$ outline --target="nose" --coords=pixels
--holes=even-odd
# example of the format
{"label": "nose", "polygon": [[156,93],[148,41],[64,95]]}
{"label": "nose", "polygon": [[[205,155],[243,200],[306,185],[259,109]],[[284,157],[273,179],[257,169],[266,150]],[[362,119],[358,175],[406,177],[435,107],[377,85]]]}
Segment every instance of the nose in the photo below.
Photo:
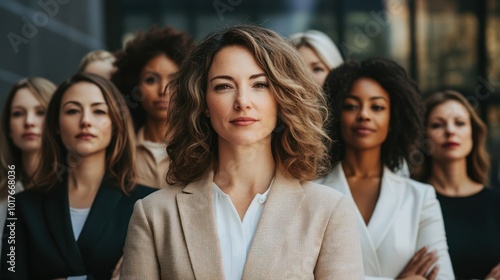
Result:
{"label": "nose", "polygon": [[26,129],[27,128],[34,127],[35,125],[35,119],[36,117],[34,112],[27,112],[24,125]]}
{"label": "nose", "polygon": [[251,108],[250,91],[244,88],[239,88],[241,89],[238,89],[234,105],[235,110],[239,111],[243,110],[247,110]]}
{"label": "nose", "polygon": [[370,119],[369,106],[361,106],[359,111],[358,114],[357,120],[361,122],[362,121],[366,121]]}
{"label": "nose", "polygon": [[165,96],[168,90],[168,86],[169,82],[167,79],[162,78],[160,82],[160,86],[159,89],[158,94],[161,98],[161,96]]}
{"label": "nose", "polygon": [[455,134],[456,130],[456,126],[451,122],[450,122],[446,124],[446,133],[447,135],[451,135]]}
{"label": "nose", "polygon": [[82,127],[80,128],[90,127],[91,125],[91,115],[89,111],[87,110],[83,110],[83,112],[80,125]]}

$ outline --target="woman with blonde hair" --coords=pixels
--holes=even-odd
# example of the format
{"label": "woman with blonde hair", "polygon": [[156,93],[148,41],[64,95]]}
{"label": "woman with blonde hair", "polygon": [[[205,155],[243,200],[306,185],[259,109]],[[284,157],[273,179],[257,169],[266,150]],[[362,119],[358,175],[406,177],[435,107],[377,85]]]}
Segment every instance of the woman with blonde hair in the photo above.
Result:
{"label": "woman with blonde hair", "polygon": [[500,279],[500,194],[487,186],[490,163],[485,146],[487,134],[487,128],[465,97],[455,91],[447,90],[431,94],[425,101],[425,122],[426,140],[423,152],[423,161],[416,171],[416,178],[433,185],[442,209],[451,259],[457,279]]}
{"label": "woman with blonde hair", "polygon": [[167,120],[169,137],[168,154],[172,161],[168,173],[169,186],[136,204],[127,236],[122,273],[123,279],[320,279],[362,279],[363,271],[353,208],[345,196],[331,189],[311,182],[327,165],[326,147],[327,137],[323,129],[326,113],[325,101],[321,88],[313,80],[296,50],[274,32],[257,26],[243,25],[212,33],[190,52],[171,86],[171,106]]}
{"label": "woman with blonde hair", "polygon": [[116,70],[116,68],[114,65],[116,59],[113,54],[105,50],[95,50],[86,54],[82,59],[79,67],[78,72],[83,73],[90,73],[94,74],[99,75],[109,80],[112,76]]}
{"label": "woman with blonde hair", "polygon": [[293,44],[297,49],[306,63],[306,64],[311,71],[317,83],[321,86],[323,85],[326,78],[330,71],[342,64],[344,61],[338,48],[328,35],[320,31],[314,30],[309,30],[302,33],[297,33],[291,36],[290,38]]}
{"label": "woman with blonde hair", "polygon": [[0,174],[2,174],[0,178],[0,229],[3,229],[4,223],[7,217],[7,209],[8,203],[13,201],[12,196],[16,193],[30,187],[33,174],[40,158],[40,154],[42,127],[49,101],[56,87],[52,82],[40,77],[32,77],[19,80],[13,85],[6,99],[0,122]]}
{"label": "woman with blonde hair", "polygon": [[[15,223],[15,242],[8,238],[12,229],[6,226],[4,230],[2,258],[2,279],[54,279],[58,278],[79,279],[110,279],[122,255],[126,232],[135,201],[151,193],[154,189],[136,185],[134,164],[135,152],[132,123],[124,100],[111,82],[97,75],[81,73],[60,84],[49,104],[42,136],[41,163],[34,174],[34,186],[15,197],[15,211],[13,216]],[[12,253],[15,253],[15,263],[9,264]]]}

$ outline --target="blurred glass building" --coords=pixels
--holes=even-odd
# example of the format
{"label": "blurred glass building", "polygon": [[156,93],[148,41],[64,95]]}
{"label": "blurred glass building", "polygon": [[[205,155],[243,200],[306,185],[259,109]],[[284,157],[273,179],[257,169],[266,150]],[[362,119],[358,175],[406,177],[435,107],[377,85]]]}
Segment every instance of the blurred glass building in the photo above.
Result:
{"label": "blurred glass building", "polygon": [[190,33],[195,39],[200,39],[215,29],[240,23],[255,23],[272,29],[284,36],[310,29],[318,29],[329,35],[337,44],[346,59],[361,59],[373,56],[382,56],[394,59],[403,65],[418,83],[424,95],[443,89],[454,89],[464,94],[478,110],[489,128],[488,147],[492,160],[491,185],[500,185],[500,0],[438,0],[310,0],[154,0],[0,0],[0,102],[2,106],[10,85],[21,77],[30,76],[42,76],[59,83],[77,70],[81,58],[89,51],[102,48],[112,51],[119,49],[134,32],[148,29],[153,25],[170,25]]}

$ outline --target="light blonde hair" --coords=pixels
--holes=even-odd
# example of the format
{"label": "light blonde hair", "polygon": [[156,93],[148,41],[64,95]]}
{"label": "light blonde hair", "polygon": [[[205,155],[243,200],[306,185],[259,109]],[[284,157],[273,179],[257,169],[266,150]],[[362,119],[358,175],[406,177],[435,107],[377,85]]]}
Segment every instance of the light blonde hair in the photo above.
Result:
{"label": "light blonde hair", "polygon": [[294,45],[297,49],[304,46],[311,48],[318,56],[325,65],[326,64],[330,71],[342,64],[344,61],[340,52],[335,43],[331,40],[329,36],[324,33],[320,31],[314,30],[309,30],[305,32],[293,34],[290,39]]}
{"label": "light blonde hair", "polygon": [[[470,154],[466,157],[467,165],[467,176],[477,183],[487,185],[490,166],[489,156],[486,150],[487,127],[464,96],[458,92],[451,90],[446,90],[441,92],[436,92],[425,99],[425,108],[424,123],[427,127],[430,114],[435,107],[451,100],[459,102],[469,113],[472,130],[472,141],[473,145]],[[432,154],[431,154],[423,148],[424,159],[422,163],[415,168],[414,177],[419,180],[426,181],[430,178],[432,170]]]}
{"label": "light blonde hair", "polygon": [[80,65],[78,69],[78,72],[84,72],[86,67],[91,63],[97,61],[104,61],[115,58],[113,54],[112,53],[105,50],[95,50],[86,54],[82,59],[80,63]]}
{"label": "light blonde hair", "polygon": [[206,107],[206,95],[209,69],[216,54],[223,48],[236,45],[246,47],[254,56],[256,61],[266,74],[278,105],[278,126],[282,128],[274,131],[272,138],[272,151],[277,163],[285,173],[300,180],[311,180],[328,170],[329,163],[327,154],[329,139],[323,129],[327,115],[326,102],[321,87],[316,84],[296,49],[284,39],[274,32],[263,28],[251,25],[241,25],[212,33],[190,52],[181,67],[177,78],[171,82],[171,107],[167,118],[169,141],[167,149],[171,162],[167,176],[168,184],[188,183],[196,180],[208,172],[217,168],[218,156],[217,134],[211,126],[210,121],[205,114]]}
{"label": "light blonde hair", "polygon": [[30,180],[22,168],[22,151],[15,145],[10,137],[10,122],[12,102],[16,94],[20,89],[25,88],[29,89],[42,106],[47,108],[50,99],[56,88],[56,86],[49,80],[39,77],[32,77],[22,79],[15,83],[11,88],[4,105],[0,123],[0,174],[3,174],[0,178],[0,199],[7,197],[8,183],[8,166],[13,164],[16,168],[16,180],[23,182],[24,187],[27,188],[30,186]]}
{"label": "light blonde hair", "polygon": [[67,175],[65,170],[70,168],[72,163],[68,162],[73,159],[62,142],[61,136],[57,133],[59,126],[59,117],[62,98],[66,91],[72,86],[81,82],[89,82],[99,87],[109,109],[109,113],[113,126],[112,140],[106,150],[106,173],[115,178],[121,191],[126,194],[135,188],[136,173],[135,164],[135,143],[134,132],[130,115],[124,99],[112,82],[98,75],[86,73],[78,73],[64,82],[57,89],[49,104],[42,137],[41,163],[34,176],[34,184],[33,188],[44,190],[49,190],[57,184],[57,182],[63,179],[61,173]]}

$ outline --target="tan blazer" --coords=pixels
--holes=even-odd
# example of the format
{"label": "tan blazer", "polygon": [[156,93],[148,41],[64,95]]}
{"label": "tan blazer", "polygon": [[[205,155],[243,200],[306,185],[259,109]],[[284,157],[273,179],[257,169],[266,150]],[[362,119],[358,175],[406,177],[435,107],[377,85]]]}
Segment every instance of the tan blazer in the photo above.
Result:
{"label": "tan blazer", "polygon": [[155,188],[162,188],[166,186],[166,175],[169,168],[170,160],[168,156],[164,158],[157,162],[154,156],[149,149],[145,146],[144,141],[145,141],[144,134],[144,126],[137,132],[136,139],[136,162],[135,164],[137,172],[137,178],[136,183],[141,185],[148,186]]}
{"label": "tan blazer", "polygon": [[[354,206],[346,196],[330,188],[310,182],[302,183],[281,173],[277,172],[247,257],[242,279],[363,279],[363,267]],[[215,219],[213,183],[213,172],[198,181],[184,186],[173,186],[165,188],[136,203],[128,229],[121,275],[121,279],[224,279],[221,254]]]}

